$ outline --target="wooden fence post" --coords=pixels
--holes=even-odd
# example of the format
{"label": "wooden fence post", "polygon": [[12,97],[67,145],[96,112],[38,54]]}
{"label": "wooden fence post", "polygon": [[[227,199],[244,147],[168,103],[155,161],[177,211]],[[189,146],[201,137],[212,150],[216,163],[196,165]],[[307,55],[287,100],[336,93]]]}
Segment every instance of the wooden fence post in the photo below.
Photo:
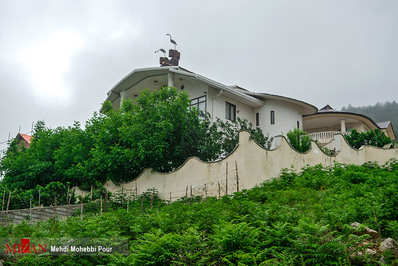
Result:
{"label": "wooden fence post", "polygon": [[170,191],[170,204],[172,202],[172,198],[171,193]]}
{"label": "wooden fence post", "polygon": [[143,206],[145,195],[145,191],[142,196],[141,205],[141,215],[143,212]]}
{"label": "wooden fence post", "polygon": [[[127,213],[129,213],[129,204],[130,198],[128,195],[127,200]],[[130,194],[131,196],[131,193]]]}
{"label": "wooden fence post", "polygon": [[192,197],[193,199],[192,186],[190,186],[190,195],[191,193],[190,198],[190,205],[192,205],[192,199],[193,201]]}
{"label": "wooden fence post", "polygon": [[153,191],[152,189],[150,201],[150,206],[152,212],[153,204]]}
{"label": "wooden fence post", "polygon": [[186,192],[185,197],[185,201],[184,205],[186,205],[187,200],[187,196],[188,186],[186,186]]}
{"label": "wooden fence post", "polygon": [[57,202],[57,198],[55,195],[54,200],[54,217],[53,218],[55,223],[56,217],[56,212]]}
{"label": "wooden fence post", "polygon": [[68,205],[69,203],[69,184],[67,187],[67,196],[66,201]]}
{"label": "wooden fence post", "polygon": [[81,216],[80,217],[82,221],[83,218],[83,203],[84,191],[82,191],[81,207]]}
{"label": "wooden fence post", "polygon": [[90,195],[91,198],[91,202],[93,199],[93,186],[91,184],[91,197]]}
{"label": "wooden fence post", "polygon": [[107,212],[108,198],[108,190],[106,190],[105,195],[105,201],[104,212]]}
{"label": "wooden fence post", "polygon": [[226,182],[225,191],[225,195],[229,194],[228,193],[228,162],[226,162]]}
{"label": "wooden fence post", "polygon": [[235,161],[235,166],[236,174],[237,182],[236,180],[237,184],[237,192],[239,192],[239,179],[238,172],[237,161]]}
{"label": "wooden fence post", "polygon": [[207,199],[207,186],[205,183],[204,187],[205,193],[205,199]]}
{"label": "wooden fence post", "polygon": [[100,199],[100,214],[102,217],[102,207],[103,201],[102,203],[103,198],[101,194]]}
{"label": "wooden fence post", "polygon": [[6,191],[4,187],[3,197],[2,206],[2,211],[4,211],[5,197],[5,193]]}
{"label": "wooden fence post", "polygon": [[39,188],[39,197],[38,204],[40,208],[41,193],[41,188]]}
{"label": "wooden fence post", "polygon": [[218,182],[218,197],[220,200],[220,192],[221,194],[220,189],[220,182]]}
{"label": "wooden fence post", "polygon": [[31,210],[29,212],[30,214],[29,213],[30,221],[32,221],[32,199],[30,196],[30,205],[29,209]]}
{"label": "wooden fence post", "polygon": [[6,213],[6,222],[5,222],[7,226],[8,220],[8,215],[10,200],[11,196],[11,192],[10,190],[7,204]]}

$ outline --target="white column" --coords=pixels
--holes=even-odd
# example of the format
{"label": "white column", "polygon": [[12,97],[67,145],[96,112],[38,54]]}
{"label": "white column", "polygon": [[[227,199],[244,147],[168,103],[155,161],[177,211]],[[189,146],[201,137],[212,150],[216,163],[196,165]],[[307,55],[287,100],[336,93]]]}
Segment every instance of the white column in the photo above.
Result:
{"label": "white column", "polygon": [[168,74],[168,87],[173,87],[174,89],[174,74],[170,72]]}
{"label": "white column", "polygon": [[126,97],[126,90],[124,90],[120,92],[120,106],[122,106],[123,99],[127,98]]}
{"label": "white column", "polygon": [[341,132],[344,133],[346,132],[346,128],[345,121],[344,119],[341,119]]}

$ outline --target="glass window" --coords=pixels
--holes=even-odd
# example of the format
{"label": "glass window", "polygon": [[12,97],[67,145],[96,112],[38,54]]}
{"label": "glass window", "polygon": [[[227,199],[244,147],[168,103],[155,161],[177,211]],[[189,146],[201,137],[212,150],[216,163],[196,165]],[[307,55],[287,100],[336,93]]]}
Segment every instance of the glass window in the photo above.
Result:
{"label": "glass window", "polygon": [[202,96],[191,100],[191,107],[195,107],[204,112],[205,114],[206,112],[206,96]]}
{"label": "glass window", "polygon": [[257,111],[256,116],[256,125],[258,128],[259,124],[259,114]]}
{"label": "glass window", "polygon": [[274,111],[270,111],[270,122],[271,124],[275,124],[275,112]]}
{"label": "glass window", "polygon": [[229,120],[235,121],[236,119],[236,106],[228,102],[226,102],[225,111],[225,118]]}

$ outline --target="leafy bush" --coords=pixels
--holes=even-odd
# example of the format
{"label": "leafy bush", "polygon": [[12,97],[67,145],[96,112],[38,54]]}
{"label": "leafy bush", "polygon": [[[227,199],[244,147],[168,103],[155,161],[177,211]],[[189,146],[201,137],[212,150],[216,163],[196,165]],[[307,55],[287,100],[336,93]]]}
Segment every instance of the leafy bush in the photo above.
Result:
{"label": "leafy bush", "polygon": [[377,129],[373,130],[373,129],[367,132],[359,132],[355,129],[353,129],[349,135],[345,135],[345,138],[349,144],[353,147],[357,149],[364,145],[376,146],[377,147],[382,147],[387,144],[392,143],[391,139],[384,134],[381,130]]}
{"label": "leafy bush", "polygon": [[307,152],[311,147],[311,142],[312,138],[311,137],[308,133],[303,130],[299,128],[294,128],[296,129],[291,130],[287,133],[287,137],[288,141],[293,148],[300,152]]}

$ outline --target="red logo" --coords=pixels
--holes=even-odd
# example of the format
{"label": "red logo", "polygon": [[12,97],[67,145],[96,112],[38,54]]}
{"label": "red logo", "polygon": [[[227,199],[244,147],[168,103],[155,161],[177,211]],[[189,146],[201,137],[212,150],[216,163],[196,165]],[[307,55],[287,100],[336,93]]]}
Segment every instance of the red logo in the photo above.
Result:
{"label": "red logo", "polygon": [[21,239],[21,243],[19,244],[14,244],[10,246],[10,245],[6,243],[6,254],[12,253],[16,254],[17,253],[23,253],[21,254],[30,253],[45,253],[47,248],[47,244],[44,244],[44,248],[42,244],[35,245],[33,244],[34,243],[30,244],[30,239]]}

